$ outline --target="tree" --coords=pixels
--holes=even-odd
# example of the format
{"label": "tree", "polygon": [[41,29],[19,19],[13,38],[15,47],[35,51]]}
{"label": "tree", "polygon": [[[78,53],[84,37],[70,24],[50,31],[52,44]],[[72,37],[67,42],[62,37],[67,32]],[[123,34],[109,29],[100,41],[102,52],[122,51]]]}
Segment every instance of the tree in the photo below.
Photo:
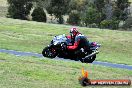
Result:
{"label": "tree", "polygon": [[120,7],[119,9],[116,5],[113,9],[113,18],[118,19],[119,21],[121,14],[121,12]]}
{"label": "tree", "polygon": [[34,0],[7,0],[9,4],[8,11],[8,17],[14,18],[15,19],[19,19],[26,20],[28,15],[29,14],[31,9],[33,5],[32,2]]}
{"label": "tree", "polygon": [[111,0],[107,0],[105,3],[104,7],[102,11],[102,14],[103,12],[106,16],[106,19],[109,20],[111,20],[113,15],[113,2],[112,4]]}
{"label": "tree", "polygon": [[72,10],[74,11],[71,11],[70,15],[69,13],[68,23],[74,25],[79,25],[80,23],[80,19],[81,21],[80,16],[80,15],[78,11],[76,10]]}
{"label": "tree", "polygon": [[70,13],[72,10],[76,10],[80,12],[81,11],[85,10],[87,5],[88,5],[89,1],[90,0],[70,0],[69,5],[69,9]]}
{"label": "tree", "polygon": [[46,22],[47,18],[46,20],[46,15],[43,9],[43,8],[38,7],[36,8],[35,8],[32,14],[32,20],[40,22]]}
{"label": "tree", "polygon": [[95,8],[91,6],[92,7],[88,7],[88,8],[84,14],[83,13],[82,20],[85,24],[87,26],[90,24],[94,24],[92,23],[99,24],[101,22],[101,18],[102,14],[95,9]]}
{"label": "tree", "polygon": [[52,14],[55,15],[56,18],[58,18],[58,23],[62,24],[63,22],[63,15],[67,13],[68,9],[69,3],[70,0],[51,0],[51,1],[50,5],[45,9],[49,12],[48,13],[52,15]]}
{"label": "tree", "polygon": [[[116,6],[118,10],[120,13],[118,13],[119,17],[118,15],[117,19],[121,20],[125,20],[124,21],[128,18],[128,10],[127,9],[130,5],[129,1],[127,0],[117,0],[116,2]],[[116,14],[115,13],[115,15],[116,15]]]}
{"label": "tree", "polygon": [[51,2],[51,0],[35,0],[36,6],[41,8],[45,8],[49,7],[49,6]]}
{"label": "tree", "polygon": [[[98,11],[102,13],[102,11],[105,5],[105,0],[94,0],[94,3]],[[106,0],[106,1],[107,1],[108,0]]]}

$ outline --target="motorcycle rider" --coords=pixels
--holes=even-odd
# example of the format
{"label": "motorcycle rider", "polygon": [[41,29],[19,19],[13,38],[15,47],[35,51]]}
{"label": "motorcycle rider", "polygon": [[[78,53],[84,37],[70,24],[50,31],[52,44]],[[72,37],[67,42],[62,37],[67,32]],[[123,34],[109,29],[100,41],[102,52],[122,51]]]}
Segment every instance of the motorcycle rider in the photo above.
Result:
{"label": "motorcycle rider", "polygon": [[67,50],[71,52],[74,52],[74,54],[79,54],[80,52],[89,51],[90,47],[89,46],[89,42],[85,36],[78,31],[78,28],[74,27],[70,29],[70,36],[67,36],[67,37],[70,41],[70,42],[67,47]]}

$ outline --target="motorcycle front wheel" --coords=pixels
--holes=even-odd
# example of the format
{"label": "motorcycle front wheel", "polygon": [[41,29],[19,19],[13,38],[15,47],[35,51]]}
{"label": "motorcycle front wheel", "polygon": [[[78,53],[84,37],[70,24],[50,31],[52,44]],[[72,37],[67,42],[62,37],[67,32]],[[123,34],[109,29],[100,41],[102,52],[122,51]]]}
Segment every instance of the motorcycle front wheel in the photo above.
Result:
{"label": "motorcycle front wheel", "polygon": [[55,58],[57,55],[57,53],[54,48],[49,47],[45,47],[42,52],[42,54],[44,57]]}

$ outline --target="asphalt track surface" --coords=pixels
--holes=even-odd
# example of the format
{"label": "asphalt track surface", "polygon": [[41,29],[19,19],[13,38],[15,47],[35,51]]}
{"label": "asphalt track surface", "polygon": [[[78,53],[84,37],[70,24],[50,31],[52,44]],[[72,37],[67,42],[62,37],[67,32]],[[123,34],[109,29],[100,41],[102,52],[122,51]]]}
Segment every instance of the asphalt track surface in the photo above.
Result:
{"label": "asphalt track surface", "polygon": [[[18,56],[34,56],[40,58],[44,57],[42,55],[42,54],[35,53],[29,52],[25,52],[12,50],[0,49],[0,52],[5,53],[12,54]],[[119,64],[106,62],[96,61],[95,60],[92,64],[106,66],[116,68],[126,69],[131,70],[132,70],[132,65]],[[72,61],[74,60],[64,59],[60,58],[56,58],[54,59],[61,60]]]}

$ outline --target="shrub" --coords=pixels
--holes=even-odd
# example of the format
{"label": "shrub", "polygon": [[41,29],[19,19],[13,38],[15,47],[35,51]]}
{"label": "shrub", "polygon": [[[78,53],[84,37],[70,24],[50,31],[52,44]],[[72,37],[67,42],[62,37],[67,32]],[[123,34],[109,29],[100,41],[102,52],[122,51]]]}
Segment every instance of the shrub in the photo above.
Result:
{"label": "shrub", "polygon": [[132,28],[132,17],[128,17],[128,19],[126,19],[124,24],[123,25],[123,29],[128,30],[126,29],[131,29],[132,31],[131,26]]}
{"label": "shrub", "polygon": [[37,7],[37,9],[36,7],[31,15],[32,15],[32,20],[35,21],[42,22],[46,22],[47,18],[46,19],[46,15],[43,9],[44,8]]}
{"label": "shrub", "polygon": [[104,20],[100,23],[100,27],[103,28],[114,29],[118,29],[119,22],[120,21],[116,20],[112,19],[114,20]]}

